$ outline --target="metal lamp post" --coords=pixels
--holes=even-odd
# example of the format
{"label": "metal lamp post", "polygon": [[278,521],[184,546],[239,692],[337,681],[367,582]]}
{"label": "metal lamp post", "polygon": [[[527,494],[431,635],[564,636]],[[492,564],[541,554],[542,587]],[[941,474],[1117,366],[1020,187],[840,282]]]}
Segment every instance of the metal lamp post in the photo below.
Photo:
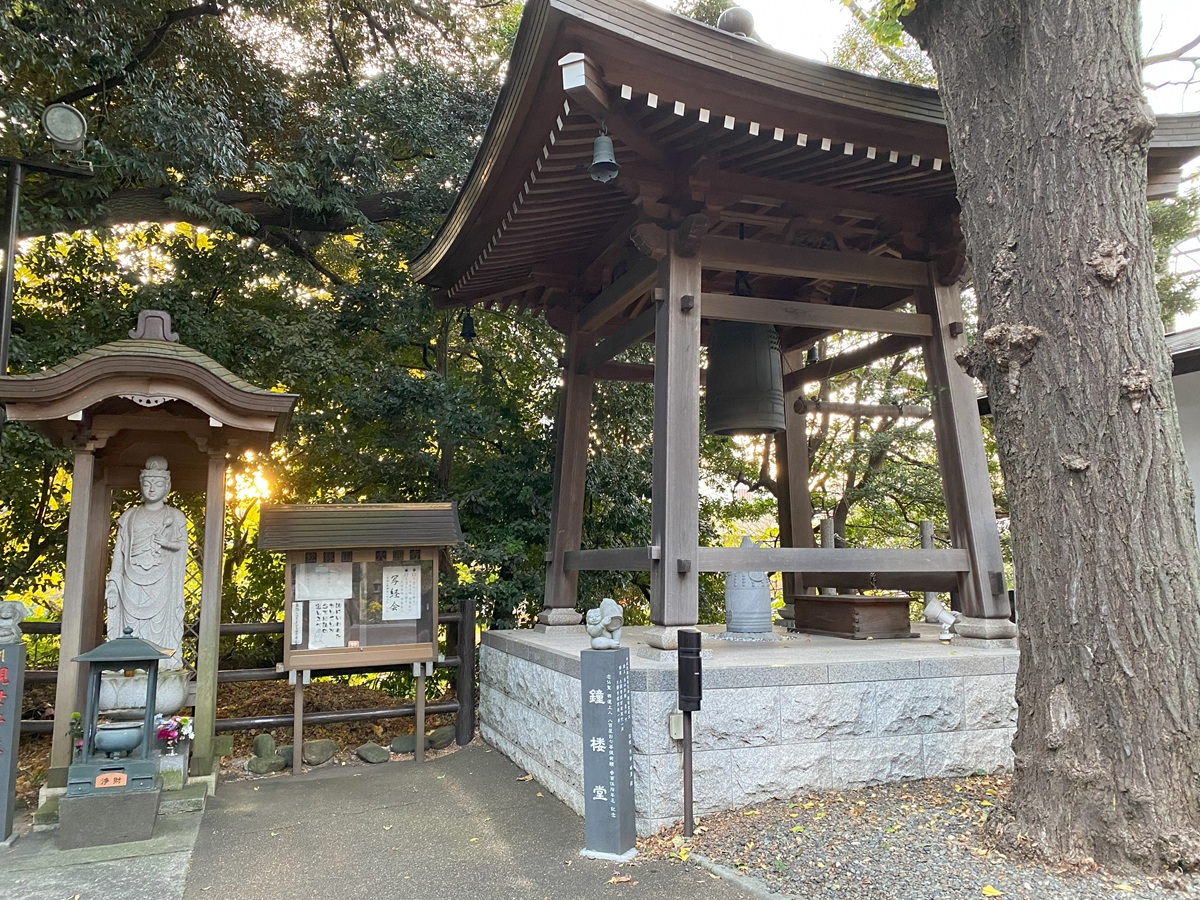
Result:
{"label": "metal lamp post", "polygon": [[[59,177],[80,179],[94,176],[90,162],[64,163],[5,156],[0,156],[0,163],[6,164],[8,172],[5,202],[6,223],[4,245],[3,273],[0,279],[0,376],[7,375],[12,322],[16,249],[19,225],[20,191],[26,171],[40,172]],[[86,120],[82,113],[65,104],[51,104],[42,112],[42,126],[47,136],[57,149],[76,153],[82,150],[86,133]],[[0,426],[4,421],[4,411],[0,406]]]}

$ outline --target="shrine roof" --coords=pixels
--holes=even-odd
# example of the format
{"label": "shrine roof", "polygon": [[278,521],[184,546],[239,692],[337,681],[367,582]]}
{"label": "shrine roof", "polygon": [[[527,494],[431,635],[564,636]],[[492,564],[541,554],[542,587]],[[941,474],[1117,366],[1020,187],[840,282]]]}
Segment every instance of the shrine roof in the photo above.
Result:
{"label": "shrine roof", "polygon": [[[786,241],[801,246],[876,253],[885,246],[909,258],[930,259],[933,253],[912,246],[933,216],[957,211],[956,188],[939,96],[935,90],[866,76],[795,56],[662,10],[641,0],[528,0],[504,85],[468,178],[437,235],[409,267],[418,280],[437,289],[439,303],[456,306],[497,303],[546,312],[559,305],[576,308],[612,281],[624,264],[614,256],[633,223],[661,217],[659,209],[692,205],[720,211],[712,235]],[[1180,166],[1200,153],[1200,115],[1162,116],[1151,147],[1151,196],[1168,196],[1177,188]],[[608,185],[592,181],[587,171],[601,119],[613,139],[621,175]]]}
{"label": "shrine roof", "polygon": [[209,373],[236,390],[252,394],[281,396],[277,393],[254,385],[239,377],[211,358],[197,350],[179,343],[153,339],[134,339],[130,338],[111,342],[82,352],[42,372],[6,376],[6,381],[21,383],[35,382],[59,377],[100,360],[116,358],[131,363],[139,363],[151,360],[166,360],[192,364]]}
{"label": "shrine roof", "polygon": [[463,541],[456,502],[383,504],[361,503],[331,504],[264,504],[260,510],[258,548],[277,551],[301,550],[446,546],[457,545]]}
{"label": "shrine roof", "polygon": [[283,432],[298,395],[255,387],[200,351],[182,344],[171,330],[169,315],[156,311],[142,311],[132,338],[115,341],[85,351],[41,372],[0,377],[0,398],[12,420],[39,423],[42,430],[60,437],[73,430],[73,423],[82,423],[84,414],[125,414],[139,407],[176,409],[180,401],[212,426],[277,437]]}

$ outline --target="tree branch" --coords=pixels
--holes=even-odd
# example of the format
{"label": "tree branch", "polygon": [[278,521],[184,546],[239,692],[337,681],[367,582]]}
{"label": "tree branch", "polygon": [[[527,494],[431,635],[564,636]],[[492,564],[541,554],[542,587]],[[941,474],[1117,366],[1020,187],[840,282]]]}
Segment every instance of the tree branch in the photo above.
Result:
{"label": "tree branch", "polygon": [[[170,203],[172,191],[167,187],[120,190],[113,193],[88,214],[76,227],[83,228],[103,228],[147,222],[171,223],[188,222],[195,225],[222,228],[228,225],[210,218],[202,219],[177,208]],[[342,233],[352,230],[358,224],[343,217],[319,218],[303,210],[273,204],[263,193],[233,190],[216,191],[213,198],[216,202],[230,207],[255,220],[260,228],[286,228],[301,232]],[[360,197],[355,204],[366,220],[375,223],[394,220],[397,204],[409,199],[407,192],[386,192]],[[22,239],[44,234],[45,230],[26,229],[21,232]]]}
{"label": "tree branch", "polygon": [[1153,65],[1166,62],[1177,61],[1181,59],[1190,51],[1200,45],[1200,35],[1197,35],[1195,38],[1173,51],[1149,56],[1143,59],[1143,67],[1147,67]]}
{"label": "tree branch", "polygon": [[167,12],[146,43],[118,73],[88,86],[69,92],[50,101],[50,103],[73,103],[119,86],[158,50],[172,27],[179,22],[207,15],[221,15],[224,10],[218,0],[204,0],[196,5],[182,9]]}
{"label": "tree branch", "polygon": [[332,284],[342,286],[346,284],[345,280],[318,261],[312,251],[291,233],[282,229],[272,228],[264,237],[267,243],[273,246],[286,251],[309,264],[316,271]]}
{"label": "tree branch", "polygon": [[[850,13],[860,28],[870,33],[871,17],[855,0],[842,0],[843,5]],[[875,47],[893,63],[902,66],[906,65],[910,62],[899,54],[891,46],[875,40]]]}

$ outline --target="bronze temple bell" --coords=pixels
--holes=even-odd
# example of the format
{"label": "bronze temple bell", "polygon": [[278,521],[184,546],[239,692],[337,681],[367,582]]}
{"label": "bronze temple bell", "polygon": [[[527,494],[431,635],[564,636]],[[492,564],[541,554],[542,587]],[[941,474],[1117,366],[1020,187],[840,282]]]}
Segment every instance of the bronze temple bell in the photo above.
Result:
{"label": "bronze temple bell", "polygon": [[713,323],[709,334],[705,408],[707,433],[727,436],[773,434],[785,430],[781,353],[778,335],[774,325],[720,321]]}

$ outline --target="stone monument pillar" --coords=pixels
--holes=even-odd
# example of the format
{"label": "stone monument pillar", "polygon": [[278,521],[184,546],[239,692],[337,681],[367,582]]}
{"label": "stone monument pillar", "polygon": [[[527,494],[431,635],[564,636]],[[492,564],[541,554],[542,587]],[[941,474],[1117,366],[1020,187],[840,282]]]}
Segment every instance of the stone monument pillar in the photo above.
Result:
{"label": "stone monument pillar", "polygon": [[604,648],[581,650],[581,680],[585,832],[584,857],[626,861],[636,855],[632,755],[632,722],[629,649],[618,647],[621,623],[620,606],[607,598],[598,610],[589,610],[588,619],[592,646]]}
{"label": "stone monument pillar", "polygon": [[0,847],[10,846],[12,834],[16,783],[25,661],[25,649],[19,624],[27,615],[23,603],[13,601],[0,602]]}

